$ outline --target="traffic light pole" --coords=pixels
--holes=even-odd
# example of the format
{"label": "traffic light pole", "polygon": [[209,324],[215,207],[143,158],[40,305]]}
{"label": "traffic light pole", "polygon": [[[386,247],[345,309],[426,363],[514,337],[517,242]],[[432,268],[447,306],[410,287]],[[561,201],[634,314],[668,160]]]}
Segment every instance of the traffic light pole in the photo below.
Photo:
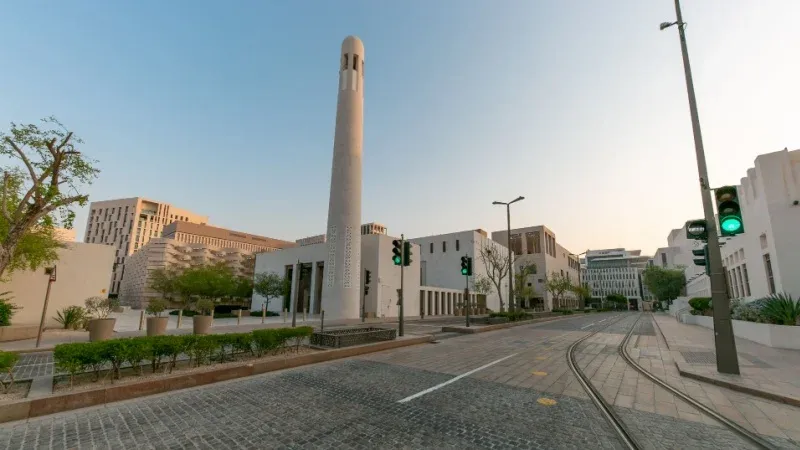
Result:
{"label": "traffic light pole", "polygon": [[707,269],[711,284],[717,369],[720,373],[735,374],[740,374],[738,359],[730,314],[730,308],[722,262],[718,232],[716,227],[710,187],[694,88],[685,34],[685,24],[682,18],[679,0],[675,0],[675,7],[687,89],[702,199],[705,219],[708,225],[708,248],[710,265]]}
{"label": "traffic light pole", "polygon": [[465,315],[466,319],[466,327],[470,327],[470,315],[471,303],[469,299],[469,275],[465,275],[465,297],[466,311]]}
{"label": "traffic light pole", "polygon": [[403,234],[401,234],[401,253],[400,276],[399,303],[398,313],[399,313],[399,327],[398,333],[400,337],[404,336],[404,278],[405,256],[405,239]]}

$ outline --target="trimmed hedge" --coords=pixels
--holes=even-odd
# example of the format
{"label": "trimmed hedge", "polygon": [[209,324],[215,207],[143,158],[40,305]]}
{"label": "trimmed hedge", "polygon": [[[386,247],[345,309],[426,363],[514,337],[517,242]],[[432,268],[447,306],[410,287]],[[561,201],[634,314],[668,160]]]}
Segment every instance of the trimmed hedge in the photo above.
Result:
{"label": "trimmed hedge", "polygon": [[261,329],[248,333],[240,333],[201,335],[178,335],[146,336],[94,342],[85,342],[58,344],[54,349],[53,354],[56,369],[69,373],[71,386],[76,375],[86,372],[93,372],[95,381],[99,380],[103,371],[113,379],[120,378],[120,367],[125,363],[134,368],[138,374],[142,374],[142,364],[148,360],[153,373],[162,369],[171,373],[181,354],[189,355],[190,364],[197,366],[207,364],[212,360],[222,362],[232,359],[233,355],[245,353],[255,356],[262,356],[270,352],[291,350],[297,351],[301,343],[313,333],[313,327],[297,327],[295,328]]}
{"label": "trimmed hedge", "polygon": [[507,318],[511,322],[531,319],[533,316],[532,314],[522,311],[505,311],[503,312],[493,312],[489,314],[489,318],[502,317]]}

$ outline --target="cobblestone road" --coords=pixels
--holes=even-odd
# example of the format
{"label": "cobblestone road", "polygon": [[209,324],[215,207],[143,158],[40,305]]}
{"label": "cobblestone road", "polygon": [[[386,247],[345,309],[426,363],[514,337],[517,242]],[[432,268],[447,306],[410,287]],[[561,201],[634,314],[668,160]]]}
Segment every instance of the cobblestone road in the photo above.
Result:
{"label": "cobblestone road", "polygon": [[[189,390],[21,422],[0,426],[0,449],[137,448],[254,448],[459,448],[613,449],[622,447],[592,403],[569,390],[572,376],[565,369],[564,349],[575,339],[611,320],[612,314],[592,314],[549,323],[443,340],[437,344],[410,347],[352,359],[291,370]],[[621,414],[664,442],[655,448],[690,448],[682,438],[687,433],[703,433],[714,443],[714,430],[692,429],[705,423],[691,423],[653,413],[624,408]],[[739,448],[723,439],[705,448]],[[454,378],[493,362],[497,363],[459,379]],[[422,396],[399,402],[422,392]]]}

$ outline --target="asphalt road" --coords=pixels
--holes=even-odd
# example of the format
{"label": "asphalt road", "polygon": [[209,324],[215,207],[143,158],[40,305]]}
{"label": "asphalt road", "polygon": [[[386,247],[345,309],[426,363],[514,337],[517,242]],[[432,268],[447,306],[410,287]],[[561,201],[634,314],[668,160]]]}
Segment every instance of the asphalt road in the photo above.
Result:
{"label": "asphalt road", "polygon": [[[582,314],[560,320],[487,333],[455,337],[433,343],[285,371],[106,406],[0,426],[0,449],[110,448],[205,448],[210,449],[255,448],[459,448],[609,449],[623,448],[593,404],[578,392],[570,391],[573,377],[567,370],[564,353],[569,344],[593,329],[602,328],[619,318],[632,324],[633,314]],[[651,448],[688,448],[682,436],[699,426],[710,439],[718,438],[708,425],[684,422],[650,413],[631,410],[624,412],[660,439]],[[724,437],[705,448],[747,448]],[[608,328],[610,333],[624,333],[625,327],[621,325]]]}

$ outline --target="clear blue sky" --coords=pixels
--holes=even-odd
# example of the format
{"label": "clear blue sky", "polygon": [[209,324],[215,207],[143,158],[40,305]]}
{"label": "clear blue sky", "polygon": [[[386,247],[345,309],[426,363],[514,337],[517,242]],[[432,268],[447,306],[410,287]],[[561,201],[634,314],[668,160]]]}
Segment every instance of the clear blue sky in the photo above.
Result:
{"label": "clear blue sky", "polygon": [[[4,4],[2,69],[0,73],[0,124],[32,121],[53,114],[85,140],[84,153],[98,160],[103,174],[89,190],[92,200],[145,196],[209,215],[214,225],[290,240],[325,232],[340,42],[349,34],[359,35],[366,47],[366,65],[363,222],[378,221],[388,226],[391,235],[421,236],[481,227],[491,231],[505,228],[505,211],[490,202],[525,195],[527,199],[513,207],[512,227],[546,224],[569,250],[622,246],[650,252],[665,244],[669,230],[702,215],[677,30],[658,31],[659,22],[675,20],[672,0],[560,1],[509,0],[363,1],[90,1],[48,2],[32,0]],[[800,147],[799,2],[795,0],[683,0],[712,185],[737,183],[759,153]],[[79,213],[76,230],[83,235],[86,209]]]}

